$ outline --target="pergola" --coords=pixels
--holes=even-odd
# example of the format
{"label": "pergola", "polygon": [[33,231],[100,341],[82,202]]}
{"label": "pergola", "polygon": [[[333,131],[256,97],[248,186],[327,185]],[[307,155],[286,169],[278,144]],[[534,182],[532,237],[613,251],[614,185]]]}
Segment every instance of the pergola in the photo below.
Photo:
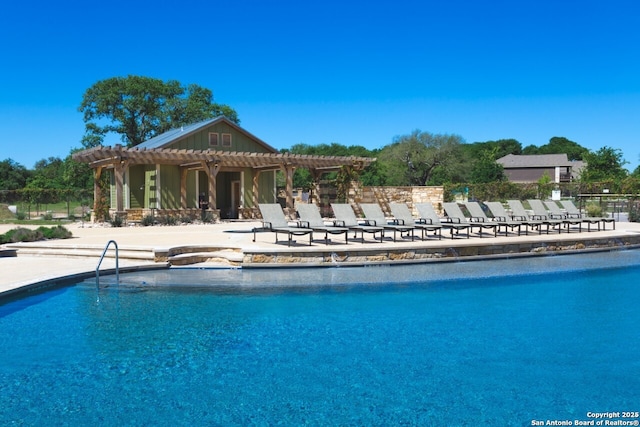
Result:
{"label": "pergola", "polygon": [[258,205],[258,177],[261,172],[279,170],[284,172],[286,179],[286,208],[293,208],[293,174],[296,168],[304,168],[310,171],[316,184],[322,174],[346,167],[357,171],[361,170],[373,162],[375,158],[348,156],[329,156],[303,155],[287,153],[265,153],[210,150],[152,149],[125,148],[120,145],[96,147],[73,154],[74,160],[88,164],[94,171],[94,202],[100,199],[100,188],[98,182],[104,169],[114,169],[115,184],[116,210],[121,212],[124,208],[123,186],[125,172],[129,166],[144,164],[178,165],[181,171],[180,193],[182,209],[187,207],[187,173],[191,170],[203,170],[208,178],[209,209],[217,209],[216,198],[216,176],[221,171],[238,171],[248,168],[254,169],[253,184],[253,207]]}

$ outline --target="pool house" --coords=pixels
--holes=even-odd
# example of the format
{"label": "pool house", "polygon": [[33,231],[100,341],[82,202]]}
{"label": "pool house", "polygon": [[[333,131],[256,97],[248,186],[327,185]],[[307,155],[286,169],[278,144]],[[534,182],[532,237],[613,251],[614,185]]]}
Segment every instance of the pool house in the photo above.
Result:
{"label": "pool house", "polygon": [[94,172],[94,208],[102,197],[99,182],[104,173],[109,174],[110,184],[109,206],[111,215],[120,216],[131,221],[139,220],[147,214],[194,214],[204,209],[216,219],[254,218],[258,203],[273,203],[277,201],[276,172],[281,171],[285,178],[286,208],[293,208],[293,173],[298,168],[307,168],[317,183],[323,174],[345,168],[361,170],[375,160],[367,157],[298,155],[289,153],[282,153],[225,117],[221,116],[165,132],[131,148],[127,148],[120,145],[93,148],[76,153],[73,157],[76,161],[88,163]]}

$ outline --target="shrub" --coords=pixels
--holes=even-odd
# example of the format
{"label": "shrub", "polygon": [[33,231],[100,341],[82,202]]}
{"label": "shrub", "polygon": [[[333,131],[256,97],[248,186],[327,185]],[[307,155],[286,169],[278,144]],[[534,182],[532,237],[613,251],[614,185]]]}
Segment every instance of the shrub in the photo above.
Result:
{"label": "shrub", "polygon": [[592,203],[588,203],[585,208],[587,216],[592,217],[602,217],[603,215],[603,211],[602,207],[598,204]]}
{"label": "shrub", "polygon": [[185,224],[190,224],[193,222],[193,218],[189,215],[182,215],[180,219],[181,222]]}
{"label": "shrub", "polygon": [[51,212],[48,212],[42,215],[42,219],[45,220],[49,221],[53,219],[53,216]]}
{"label": "shrub", "polygon": [[9,231],[4,235],[9,239],[9,242],[31,242],[35,241],[42,240],[44,236],[41,231],[37,230],[33,230],[21,227],[19,227]]}
{"label": "shrub", "polygon": [[23,211],[18,211],[16,214],[16,219],[19,220],[25,220],[26,218],[26,213],[22,212]]}
{"label": "shrub", "polygon": [[163,225],[176,225],[178,221],[176,217],[171,215],[163,215],[158,218],[158,222]]}
{"label": "shrub", "polygon": [[72,233],[67,229],[60,225],[52,227],[40,227],[35,231],[39,231],[45,239],[67,239],[72,237]]}
{"label": "shrub", "polygon": [[142,218],[141,223],[142,226],[153,226],[155,223],[155,219],[153,215],[149,214]]}
{"label": "shrub", "polygon": [[112,227],[122,227],[123,225],[123,219],[119,216],[117,215],[109,221]]}

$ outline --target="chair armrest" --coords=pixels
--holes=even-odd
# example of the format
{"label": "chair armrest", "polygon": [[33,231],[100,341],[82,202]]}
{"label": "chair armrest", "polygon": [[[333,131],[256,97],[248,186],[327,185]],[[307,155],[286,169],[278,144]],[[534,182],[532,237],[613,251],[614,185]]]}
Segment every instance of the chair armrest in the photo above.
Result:
{"label": "chair armrest", "polygon": [[344,224],[346,224],[344,220],[334,220],[333,223],[334,226],[341,227],[343,227],[347,226]]}
{"label": "chair armrest", "polygon": [[308,221],[304,221],[301,220],[297,221],[297,227],[304,228],[310,228],[310,223]]}
{"label": "chair armrest", "polygon": [[550,219],[564,219],[565,217],[564,215],[558,214],[550,214]]}
{"label": "chair armrest", "polygon": [[473,217],[473,216],[469,219],[471,219],[471,222],[485,222],[485,218],[479,217]]}

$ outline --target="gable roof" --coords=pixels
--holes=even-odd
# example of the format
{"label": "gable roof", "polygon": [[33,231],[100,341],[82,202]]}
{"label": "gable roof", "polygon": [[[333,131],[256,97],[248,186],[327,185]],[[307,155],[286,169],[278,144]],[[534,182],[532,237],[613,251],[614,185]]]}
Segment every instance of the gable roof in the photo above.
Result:
{"label": "gable roof", "polygon": [[223,122],[237,130],[238,132],[242,133],[266,149],[270,152],[277,153],[277,150],[239,126],[224,116],[220,116],[210,119],[173,129],[151,138],[136,146],[136,148],[149,150],[151,149],[166,148],[174,143],[190,136],[209,126]]}
{"label": "gable roof", "polygon": [[569,161],[566,154],[554,154],[532,155],[519,155],[509,154],[495,161],[502,164],[504,168],[531,168],[554,167],[559,167],[574,166],[573,162]]}

